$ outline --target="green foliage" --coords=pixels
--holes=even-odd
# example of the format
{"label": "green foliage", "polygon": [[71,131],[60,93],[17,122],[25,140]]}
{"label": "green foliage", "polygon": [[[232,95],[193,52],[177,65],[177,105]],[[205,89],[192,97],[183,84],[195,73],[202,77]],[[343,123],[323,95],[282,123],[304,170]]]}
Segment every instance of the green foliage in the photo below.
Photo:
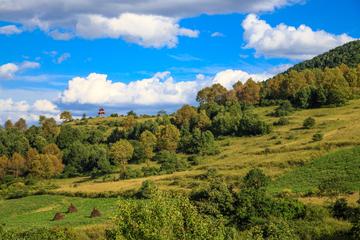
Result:
{"label": "green foliage", "polygon": [[148,200],[137,201],[127,200],[121,200],[113,231],[111,240],[116,239],[126,239],[161,240],[170,240],[205,239],[225,239],[225,228],[222,219],[215,219],[205,216],[200,215],[187,198],[183,197],[173,197],[171,198],[161,197]]}
{"label": "green foliage", "polygon": [[270,182],[270,178],[264,174],[262,170],[257,168],[249,171],[245,176],[243,180],[243,187],[251,189],[251,188],[256,189],[258,189],[266,187],[269,183]]}
{"label": "green foliage", "polygon": [[[290,189],[294,192],[307,192],[316,190],[321,184],[324,187],[328,185],[330,190],[335,186],[334,190],[338,191],[340,187],[341,192],[350,190],[357,191],[360,186],[360,147],[356,147],[351,149],[346,149],[337,151],[318,158],[277,178],[275,182],[271,183],[271,191],[279,191],[285,188]],[[329,183],[334,182],[334,185]]]}
{"label": "green foliage", "polygon": [[360,62],[360,54],[359,56],[360,48],[360,40],[356,40],[333,49],[327,52],[313,58],[313,59],[302,62],[291,67],[288,71],[293,70],[298,70],[296,71],[312,68],[321,68],[323,69],[327,67],[329,68],[338,66],[341,64],[345,64],[351,67],[356,67]]}
{"label": "green foliage", "polygon": [[321,132],[317,132],[319,133],[315,133],[312,137],[312,140],[315,141],[321,141],[323,138],[323,134]]}
{"label": "green foliage", "polygon": [[262,135],[272,132],[271,131],[271,126],[265,122],[259,119],[258,115],[246,114],[241,118],[237,127],[237,135],[240,136]]}
{"label": "green foliage", "polygon": [[134,152],[134,149],[130,142],[126,140],[119,140],[111,146],[110,151],[110,155],[113,160],[116,164],[124,166],[132,157]]}
{"label": "green foliage", "polygon": [[316,123],[316,120],[314,118],[310,117],[306,118],[303,122],[303,127],[306,129],[310,129],[314,127]]}
{"label": "green foliage", "polygon": [[280,117],[280,118],[272,124],[275,126],[281,126],[288,125],[289,123],[289,119],[285,117]]}
{"label": "green foliage", "polygon": [[273,116],[278,117],[282,117],[287,116],[293,112],[295,110],[290,102],[291,101],[284,101],[279,104],[279,105],[274,111],[272,114]]}
{"label": "green foliage", "polygon": [[176,154],[168,151],[161,151],[155,155],[154,160],[161,164],[160,169],[161,172],[168,173],[173,173],[173,172],[186,170],[188,168],[188,164],[186,160],[179,158],[178,158]]}
{"label": "green foliage", "polygon": [[140,189],[138,193],[138,197],[141,198],[146,199],[150,199],[155,197],[159,195],[159,191],[157,187],[154,182],[147,180],[143,182]]}

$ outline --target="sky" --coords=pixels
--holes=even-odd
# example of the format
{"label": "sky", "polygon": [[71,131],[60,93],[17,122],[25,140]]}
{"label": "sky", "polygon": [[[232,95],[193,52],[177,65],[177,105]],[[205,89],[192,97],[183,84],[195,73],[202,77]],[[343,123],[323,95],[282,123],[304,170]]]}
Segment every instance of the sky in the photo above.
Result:
{"label": "sky", "polygon": [[34,124],[41,115],[58,119],[61,111],[70,110],[75,117],[84,114],[95,116],[99,107],[104,107],[107,113],[124,113],[133,110],[141,114],[153,114],[161,110],[174,111],[183,104],[195,104],[196,93],[202,88],[218,82],[229,89],[237,81],[245,81],[250,77],[258,81],[263,81],[295,64],[350,41],[360,38],[360,0],[326,1],[322,0],[118,0],[89,0],[0,0],[0,124],[9,119],[15,121],[21,117]]}

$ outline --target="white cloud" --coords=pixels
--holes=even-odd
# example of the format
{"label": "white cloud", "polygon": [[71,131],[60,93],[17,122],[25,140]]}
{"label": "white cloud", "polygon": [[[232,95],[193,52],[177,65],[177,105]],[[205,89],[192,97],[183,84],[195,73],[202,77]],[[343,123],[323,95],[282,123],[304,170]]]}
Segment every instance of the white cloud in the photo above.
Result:
{"label": "white cloud", "polygon": [[10,35],[19,34],[23,31],[20,29],[15,25],[6,25],[8,26],[4,26],[0,27],[0,34],[6,35]]}
{"label": "white cloud", "polygon": [[211,35],[211,37],[224,37],[225,35],[223,33],[219,32],[213,32]]}
{"label": "white cloud", "polygon": [[0,68],[0,79],[1,77],[4,78],[9,79],[13,78],[14,74],[19,70],[19,68],[16,64],[10,63],[6,63],[8,64],[1,65]]}
{"label": "white cloud", "polygon": [[151,47],[160,48],[165,46],[170,48],[176,46],[178,42],[178,36],[194,37],[198,37],[198,32],[188,29],[180,27],[173,18],[151,15],[144,15],[125,13],[117,17],[111,18],[107,18],[100,15],[87,15],[80,17],[80,18],[76,26],[76,32],[78,36],[91,39],[96,38],[122,38],[129,42],[133,42],[145,47]]}
{"label": "white cloud", "polygon": [[15,101],[11,98],[6,99],[0,99],[0,123],[4,123],[5,121],[9,119],[16,122],[19,118],[23,118],[30,123],[34,123],[38,120],[40,115],[43,115],[47,117],[53,117],[58,120],[59,118],[59,111],[55,105],[47,100],[37,100],[34,104],[30,104],[26,101]]}
{"label": "white cloud", "polygon": [[247,43],[245,47],[248,48],[255,48],[257,56],[278,57],[303,60],[312,58],[314,56],[325,52],[334,47],[341,45],[354,39],[346,34],[336,35],[320,30],[315,31],[305,25],[300,25],[298,28],[284,24],[285,23],[280,24],[275,27],[270,26],[266,21],[259,19],[259,17],[254,14],[249,14],[242,23],[242,27],[244,28],[244,38]]}
{"label": "white cloud", "polygon": [[261,81],[265,80],[270,77],[271,77],[271,75],[266,73],[260,74],[250,74],[241,70],[237,70],[227,69],[229,70],[222,71],[216,74],[213,80],[213,83],[219,83],[228,89],[231,89],[233,85],[234,84],[239,81],[244,82],[245,82],[250,78],[251,78],[255,81]]}
{"label": "white cloud", "polygon": [[40,64],[36,62],[26,61],[23,62],[19,64],[9,63],[1,65],[0,66],[0,78],[10,79],[14,78],[14,77],[17,72],[29,69],[33,69],[41,67],[40,66]]}
{"label": "white cloud", "polygon": [[56,60],[56,63],[59,64],[60,64],[70,58],[72,56],[68,53],[63,53],[63,54],[59,56]]}
{"label": "white cloud", "polygon": [[[154,1],[144,0],[103,0],[100,5],[98,0],[83,0],[79,1],[69,0],[38,0],[34,1],[24,0],[1,0],[0,9],[0,21],[12,22],[23,25],[25,29],[29,29],[38,28],[45,32],[55,39],[62,40],[67,40],[77,35],[81,37],[90,38],[106,37],[109,38],[123,38],[128,41],[134,42],[143,46],[159,47],[162,46],[174,46],[177,42],[177,36],[186,36],[194,37],[198,34],[194,31],[180,27],[178,23],[180,19],[206,14],[246,13],[251,12],[271,11],[284,6],[298,2],[299,0],[204,0],[196,2],[192,0],[158,0]],[[153,32],[161,33],[158,38]],[[161,37],[165,37],[164,41],[160,41]],[[164,31],[171,31],[165,35]]]}
{"label": "white cloud", "polygon": [[37,112],[48,113],[58,113],[59,111],[59,110],[56,105],[51,102],[51,101],[44,99],[40,100],[36,100],[34,104],[33,103],[34,108]]}
{"label": "white cloud", "polygon": [[182,81],[176,82],[169,72],[165,72],[157,73],[151,78],[134,81],[126,84],[121,82],[113,82],[107,79],[107,75],[94,73],[90,74],[85,78],[81,77],[76,77],[70,80],[68,84],[68,88],[61,94],[61,101],[66,104],[67,103],[92,104],[97,105],[101,104],[114,105],[144,105],[148,106],[165,105],[179,105],[187,103],[194,103],[197,92],[204,87],[209,86],[215,83],[219,83],[230,89],[235,82],[240,81],[245,81],[251,77],[257,81],[263,80],[272,75],[266,74],[249,74],[240,70],[226,70],[219,73],[213,78],[200,74],[197,74],[195,79],[191,81]]}
{"label": "white cloud", "polygon": [[107,79],[107,75],[92,73],[87,78],[77,77],[69,81],[68,89],[63,92],[61,99],[63,103],[71,103],[76,102],[82,104],[107,104],[111,105],[120,104],[146,105],[167,104],[180,104],[192,102],[197,89],[207,83],[200,81],[175,82],[168,72],[162,72],[156,74],[150,78],[131,82],[127,84],[120,82],[113,82]]}

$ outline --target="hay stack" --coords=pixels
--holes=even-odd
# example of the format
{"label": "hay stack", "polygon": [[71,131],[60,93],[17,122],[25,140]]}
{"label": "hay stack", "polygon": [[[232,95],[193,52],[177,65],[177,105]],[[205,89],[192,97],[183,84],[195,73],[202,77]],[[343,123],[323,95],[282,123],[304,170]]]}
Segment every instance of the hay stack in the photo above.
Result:
{"label": "hay stack", "polygon": [[68,208],[67,213],[73,213],[77,212],[77,208],[71,203],[69,207]]}
{"label": "hay stack", "polygon": [[53,220],[54,221],[56,221],[63,220],[65,216],[63,216],[65,215],[59,212],[57,212],[54,217]]}
{"label": "hay stack", "polygon": [[93,209],[90,216],[92,218],[96,217],[100,217],[101,215],[101,213],[98,209],[94,208]]}

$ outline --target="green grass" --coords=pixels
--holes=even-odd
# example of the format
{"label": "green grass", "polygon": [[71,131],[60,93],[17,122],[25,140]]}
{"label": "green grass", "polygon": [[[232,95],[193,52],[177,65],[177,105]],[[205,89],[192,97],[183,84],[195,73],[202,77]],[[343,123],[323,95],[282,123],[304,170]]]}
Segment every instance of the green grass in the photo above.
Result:
{"label": "green grass", "polygon": [[[0,224],[5,224],[5,228],[27,229],[38,227],[70,226],[75,227],[87,226],[97,224],[106,224],[112,218],[116,208],[118,199],[114,198],[88,198],[70,197],[47,195],[40,195],[36,196],[31,196],[19,199],[5,200],[0,200]],[[89,216],[94,206],[102,213],[102,216],[97,218],[90,218]],[[77,207],[78,212],[69,214],[65,213],[71,202]],[[56,212],[60,212],[64,213],[65,217],[63,220],[57,221],[52,221],[53,218]]]}
{"label": "green grass", "polygon": [[320,183],[335,177],[341,179],[341,182],[345,188],[351,191],[359,191],[360,187],[360,147],[356,147],[349,149],[343,149],[326,155],[316,159],[277,178],[270,188],[270,191],[275,192],[285,189],[290,189],[294,192],[307,192],[316,189]]}

